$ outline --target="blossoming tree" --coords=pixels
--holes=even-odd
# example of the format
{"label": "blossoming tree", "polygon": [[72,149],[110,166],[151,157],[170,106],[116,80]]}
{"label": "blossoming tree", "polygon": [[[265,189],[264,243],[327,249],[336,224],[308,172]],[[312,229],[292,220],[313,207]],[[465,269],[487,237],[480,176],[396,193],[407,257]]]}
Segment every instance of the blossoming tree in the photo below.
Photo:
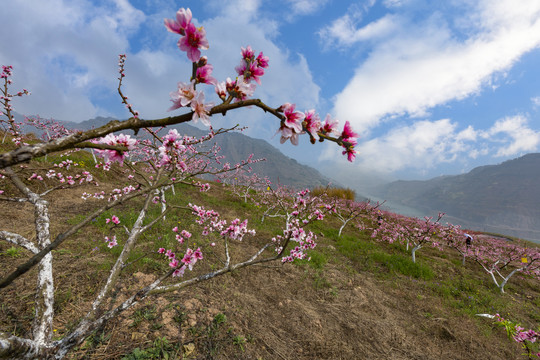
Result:
{"label": "blossoming tree", "polygon": [[[255,233],[246,219],[223,219],[218,212],[193,204],[173,204],[164,199],[164,190],[171,186],[185,184],[207,191],[210,186],[199,181],[201,175],[217,176],[249,164],[250,159],[233,166],[215,161],[218,156],[217,149],[209,149],[202,155],[199,145],[227,130],[212,130],[211,116],[253,105],[278,118],[282,142],[289,140],[296,145],[300,135],[307,134],[312,143],[325,140],[337,143],[350,161],[354,160],[357,137],[347,121],[342,131],[337,130],[337,121],[329,116],[322,123],[314,110],[303,112],[297,111],[294,104],[286,103],[274,109],[252,96],[270,62],[262,52],[257,55],[249,46],[241,50],[242,58],[234,79],[229,78],[221,82],[212,77],[213,67],[202,53],[209,45],[204,28],[194,26],[190,9],[179,9],[175,19],[165,19],[165,29],[180,36],[178,45],[192,63],[192,76],[189,82],[180,82],[177,89],[171,93],[171,111],[181,109],[183,113],[166,118],[150,120],[142,119],[122,91],[126,55],[120,55],[118,93],[132,117],[124,121],[112,121],[101,127],[86,131],[77,131],[48,137],[48,141],[30,144],[24,139],[12,114],[11,98],[29,93],[25,90],[14,94],[9,93],[11,67],[3,67],[4,88],[1,97],[4,128],[10,132],[15,148],[0,154],[0,203],[30,203],[33,208],[33,236],[25,236],[12,229],[0,230],[0,240],[28,250],[33,255],[0,281],[0,290],[7,287],[37,265],[37,282],[34,318],[28,338],[0,332],[0,357],[15,358],[61,358],[93,332],[124,311],[150,296],[183,288],[246,266],[278,259],[286,262],[307,256],[305,251],[315,246],[315,236],[303,228],[312,221],[320,220],[330,208],[304,191],[289,201],[293,209],[283,209],[286,221],[282,232],[260,246],[244,260],[232,261],[230,247]],[[119,205],[135,199],[136,218],[131,222],[113,214],[105,221],[112,231],[103,240],[108,247],[121,249],[109,273],[87,312],[62,339],[53,339],[53,325],[55,312],[54,261],[52,250],[107,211],[112,211]],[[95,208],[80,222],[55,235],[52,230],[48,197],[53,193],[77,186],[97,183],[93,174],[68,158],[41,172],[31,172],[24,163],[48,154],[80,151],[86,149],[94,150],[102,160],[96,167],[98,171],[116,170],[124,176],[126,185],[109,191],[85,192],[80,196],[95,203]],[[195,244],[188,229],[175,227],[170,231],[175,240],[174,245],[156,248],[152,253],[164,260],[167,270],[156,273],[155,280],[127,294],[126,299],[111,307],[113,289],[122,281],[122,273],[135,249],[141,244],[141,236],[169,216],[182,216],[188,213],[201,228],[200,233],[209,240]],[[197,139],[184,136],[166,126],[197,120],[210,127],[208,136]],[[205,253],[210,250],[222,253],[222,266],[200,275],[191,275],[194,267],[206,258]],[[197,88],[204,85],[213,86],[221,102],[216,105],[206,101],[204,92]],[[134,130],[135,136],[118,133],[126,130]],[[33,121],[52,131],[50,124]],[[274,254],[267,254],[266,250],[274,244]],[[150,210],[156,206],[162,207],[158,214]]]}

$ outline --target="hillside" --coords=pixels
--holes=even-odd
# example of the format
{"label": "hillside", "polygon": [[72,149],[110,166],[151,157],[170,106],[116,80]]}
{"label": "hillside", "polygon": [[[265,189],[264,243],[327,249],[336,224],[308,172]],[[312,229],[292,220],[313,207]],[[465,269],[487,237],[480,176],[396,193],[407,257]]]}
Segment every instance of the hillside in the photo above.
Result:
{"label": "hillside", "polygon": [[[508,340],[505,331],[490,320],[475,315],[481,313],[499,313],[529,329],[538,327],[540,320],[540,290],[537,279],[521,275],[510,278],[503,295],[478,264],[468,259],[463,265],[461,255],[449,248],[442,250],[429,246],[419,250],[417,263],[413,263],[404,244],[384,242],[373,236],[377,221],[364,213],[362,229],[351,224],[338,237],[339,220],[331,215],[305,227],[317,234],[317,247],[309,251],[310,260],[283,263],[277,260],[243,268],[172,291],[151,295],[120,314],[68,353],[68,359],[166,359],[385,359],[505,360],[523,358],[518,344]],[[186,184],[175,184],[175,192],[167,190],[167,203],[171,210],[163,220],[144,232],[119,275],[121,281],[111,291],[111,302],[103,305],[106,310],[114,308],[170,270],[170,265],[156,249],[165,248],[202,247],[205,256],[181,278],[164,278],[164,284],[200,279],[222,267],[225,260],[223,238],[202,236],[200,228],[186,209],[185,204],[192,203],[217,211],[226,219],[248,219],[256,235],[229,242],[232,263],[244,261],[275,236],[283,233],[284,219],[279,217],[260,218],[266,210],[258,204],[246,202],[227,187],[212,183],[208,193]],[[81,317],[87,314],[127,240],[127,235],[145,201],[140,197],[101,214],[54,250],[54,339],[60,341],[73,331]],[[31,271],[0,291],[0,332],[28,338],[34,316],[35,271]],[[108,200],[97,199],[81,200],[81,192],[96,192],[95,185],[83,185],[47,195],[53,237],[65,231]],[[34,224],[31,220],[34,209],[28,202],[0,201],[0,230],[32,237]],[[31,252],[0,240],[0,279],[28,259]],[[17,167],[21,179],[42,191],[54,184],[52,178],[32,184],[30,174],[49,168],[47,161],[66,160],[52,154],[47,160],[39,159]],[[97,175],[100,190],[108,191],[125,185],[125,165]],[[175,226],[192,231],[193,238],[183,245],[173,236]],[[72,155],[84,168],[92,171],[89,153]],[[117,234],[120,246],[109,248],[103,237]],[[17,192],[3,178],[0,188],[7,191],[0,200]],[[153,204],[148,212],[149,220],[161,215],[161,205]],[[121,221],[119,228],[107,223],[116,214]],[[272,245],[261,255],[267,258],[274,253]],[[77,170],[64,168],[65,175]]]}
{"label": "hillside", "polygon": [[444,176],[425,181],[396,181],[378,188],[376,195],[390,201],[418,209],[426,213],[446,212],[447,220],[467,227],[540,241],[540,188],[537,183],[540,176],[540,154],[529,154],[519,158],[507,161],[497,165],[482,166],[474,169],[468,173],[455,176]]}

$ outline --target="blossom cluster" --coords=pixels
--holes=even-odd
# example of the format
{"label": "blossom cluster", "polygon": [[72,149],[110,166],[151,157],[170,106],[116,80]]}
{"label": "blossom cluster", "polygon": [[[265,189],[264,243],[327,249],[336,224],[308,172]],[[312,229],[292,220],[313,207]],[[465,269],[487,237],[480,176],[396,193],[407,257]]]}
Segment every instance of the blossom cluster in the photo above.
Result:
{"label": "blossom cluster", "polygon": [[[49,169],[45,175],[46,178],[51,179],[57,180],[60,184],[74,185],[78,181],[79,184],[86,182],[90,183],[94,181],[93,175],[88,171],[84,171],[80,174],[70,175],[65,175],[53,169]],[[64,167],[67,171],[73,165],[77,166],[78,164],[70,160],[66,160],[58,164],[54,164],[55,167]],[[44,177],[37,173],[33,173],[26,179],[30,181],[33,180],[43,181]]]}
{"label": "blossom cluster", "polygon": [[347,155],[349,161],[352,162],[356,156],[356,150],[353,149],[357,144],[358,134],[353,131],[349,121],[346,121],[343,129],[340,133],[338,129],[339,120],[332,118],[328,113],[324,122],[321,122],[319,115],[313,110],[309,110],[303,113],[295,109],[295,104],[286,103],[281,106],[279,110],[283,112],[285,119],[282,123],[278,131],[281,133],[280,142],[285,143],[288,139],[293,145],[298,145],[298,136],[307,132],[313,144],[318,140],[322,142],[324,136],[338,136],[338,141],[344,149],[343,155]]}
{"label": "blossom cluster", "polygon": [[205,210],[204,207],[191,204],[189,204],[193,211],[193,215],[197,216],[196,222],[201,225],[205,225],[205,226],[202,232],[203,235],[208,235],[212,232],[219,232],[221,236],[241,241],[246,234],[255,235],[255,230],[247,228],[248,223],[247,219],[241,222],[238,218],[232,221],[230,225],[227,227],[227,220],[220,220],[220,214],[213,210]]}
{"label": "blossom cluster", "polygon": [[227,228],[220,232],[221,236],[230,238],[232,239],[241,241],[246,234],[255,235],[255,229],[248,229],[247,225],[249,221],[246,219],[240,223],[240,219],[237,218],[231,222],[231,224]]}
{"label": "blossom cluster", "polygon": [[[16,122],[14,117],[11,112],[13,109],[11,102],[12,98],[16,96],[20,97],[24,95],[29,95],[30,93],[25,89],[14,94],[10,94],[8,91],[8,85],[12,84],[12,80],[10,78],[12,75],[12,69],[13,69],[11,65],[8,66],[2,65],[2,71],[0,74],[0,79],[4,79],[4,87],[0,89],[0,102],[2,105],[3,109],[0,113],[0,115],[5,115],[7,118],[8,127],[10,130],[12,137],[12,141],[17,145],[22,145],[22,139],[20,135],[20,124]],[[5,121],[0,119],[0,123]]]}
{"label": "blossom cluster", "polygon": [[[111,191],[108,195],[108,201],[113,201],[117,200],[121,197],[129,194],[132,192],[137,190],[137,188],[132,185],[128,185],[124,187],[120,189],[121,188],[116,188]],[[84,191],[81,197],[84,201],[90,198],[100,199],[104,199],[106,196],[105,190],[100,192],[97,192],[93,194],[88,193]]]}
{"label": "blossom cluster", "polygon": [[175,277],[182,277],[184,274],[187,267],[191,271],[198,260],[203,260],[203,255],[200,247],[194,250],[188,247],[183,257],[180,261],[176,258],[176,254],[170,249],[166,250],[165,248],[159,248],[157,253],[164,254],[168,258],[169,262],[169,266],[174,269],[172,276]]}
{"label": "blossom cluster", "polygon": [[[526,349],[530,359],[533,356],[540,358],[540,333],[532,329],[526,330],[518,324],[505,319],[498,314],[493,315],[495,316],[489,316],[495,318],[498,325],[504,326],[506,330],[509,337],[518,343],[522,345],[522,347]],[[536,347],[536,350],[533,349]]]}
{"label": "blossom cluster", "polygon": [[209,48],[209,44],[206,38],[206,33],[203,27],[198,28],[191,22],[192,18],[192,13],[190,9],[180,8],[176,14],[176,20],[172,19],[165,19],[165,26],[169,32],[176,33],[182,36],[177,43],[180,50],[185,51],[189,60],[196,62],[200,59],[201,55],[200,49],[205,50]]}
{"label": "blossom cluster", "polygon": [[[261,84],[261,78],[269,64],[269,58],[261,52],[257,55],[250,45],[241,48],[241,63],[235,67],[237,75],[236,79],[227,78],[225,82],[219,82],[212,76],[213,66],[209,64],[206,56],[201,56],[201,50],[206,50],[209,46],[204,27],[196,27],[192,22],[192,14],[190,9],[180,8],[176,14],[176,19],[164,19],[165,26],[169,32],[179,34],[178,47],[185,52],[194,65],[194,73],[189,83],[179,82],[177,90],[170,93],[173,104],[168,110],[175,110],[182,107],[190,106],[193,113],[192,120],[196,122],[200,120],[205,126],[210,126],[210,114],[213,104],[204,102],[204,93],[195,89],[196,85],[201,83],[214,85],[216,93],[224,103],[229,103],[232,99],[236,102],[246,100],[252,96],[257,86],[253,83]],[[288,140],[297,146],[299,135],[308,133],[312,143],[326,139],[333,139],[344,148],[342,153],[352,162],[356,156],[354,148],[357,144],[358,134],[353,131],[350,123],[346,121],[342,131],[337,130],[338,121],[328,115],[323,123],[313,109],[303,113],[295,110],[295,104],[285,103],[276,110],[284,114],[278,131],[282,134],[280,140],[282,144]]]}
{"label": "blossom cluster", "polygon": [[169,111],[177,109],[189,105],[193,113],[192,121],[196,122],[199,120],[206,126],[210,126],[209,111],[213,107],[213,103],[205,103],[205,96],[203,92],[195,90],[195,80],[193,80],[189,83],[179,82],[177,90],[170,93],[172,103],[174,104],[169,109]]}
{"label": "blossom cluster", "polygon": [[125,156],[125,151],[127,151],[134,150],[136,145],[138,141],[129,135],[121,134],[117,135],[113,134],[109,134],[104,137],[96,141],[96,143],[104,144],[112,146],[119,146],[127,148],[124,152],[123,150],[105,149],[96,149],[95,151],[101,156],[102,156],[107,163],[114,162],[114,161],[119,162],[122,166]]}
{"label": "blossom cluster", "polygon": [[[298,223],[295,223],[291,223],[288,229],[283,230],[283,235],[278,235],[271,240],[275,243],[280,244],[285,242],[284,240],[288,239],[292,240],[298,244],[291,249],[289,255],[282,257],[282,262],[292,262],[296,259],[305,259],[307,256],[306,251],[316,248],[316,235],[311,232],[306,233],[304,229],[300,227]],[[280,253],[283,249],[278,244],[277,249]]]}
{"label": "blossom cluster", "polygon": [[192,234],[189,232],[185,230],[182,230],[179,235],[178,233],[179,231],[178,227],[175,227],[171,230],[176,233],[175,237],[177,241],[181,244],[183,244],[187,239],[191,238]]}
{"label": "blossom cluster", "polygon": [[37,129],[42,130],[41,138],[45,141],[49,141],[55,139],[68,135],[73,132],[73,130],[69,130],[62,124],[52,119],[46,120],[38,116],[33,116],[31,117],[25,117],[25,122]]}

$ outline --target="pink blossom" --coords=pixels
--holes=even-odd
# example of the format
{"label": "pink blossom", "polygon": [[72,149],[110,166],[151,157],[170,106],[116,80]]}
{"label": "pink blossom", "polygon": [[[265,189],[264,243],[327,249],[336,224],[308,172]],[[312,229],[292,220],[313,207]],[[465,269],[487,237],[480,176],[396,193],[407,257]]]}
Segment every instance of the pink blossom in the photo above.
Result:
{"label": "pink blossom", "polygon": [[322,130],[325,134],[337,134],[338,119],[332,119],[330,115],[328,113],[325,119],[325,122],[323,123]]}
{"label": "pink blossom", "polygon": [[130,135],[120,134],[116,137],[116,144],[125,146],[128,150],[133,150],[136,144],[137,144],[137,140],[132,138],[131,137]]}
{"label": "pink blossom", "polygon": [[356,157],[357,151],[352,148],[353,147],[349,147],[341,153],[344,155],[347,154],[347,158],[349,162],[353,162],[354,161]]}
{"label": "pink blossom", "polygon": [[177,169],[182,170],[180,171],[185,172],[187,170],[187,166],[184,161],[179,161],[177,164]]}
{"label": "pink blossom", "polygon": [[238,74],[244,77],[244,82],[250,83],[252,79],[260,85],[261,84],[260,77],[264,75],[264,70],[261,66],[260,68],[257,63],[253,61],[247,62],[242,61],[240,65],[235,68]]}
{"label": "pink blossom", "polygon": [[172,277],[183,277],[186,267],[185,265],[184,265],[179,268],[175,269],[173,273],[172,272]]}
{"label": "pink blossom", "polygon": [[[128,151],[133,150],[137,144],[137,140],[130,137],[130,135],[120,134],[118,136],[113,134],[108,134],[100,140],[100,143],[109,145],[114,146],[118,146],[118,145],[126,147]],[[96,149],[95,151],[102,156],[103,156],[106,162],[118,161],[122,165],[125,156],[123,151],[111,150],[104,150]]]}
{"label": "pink blossom", "polygon": [[169,263],[169,265],[171,268],[175,268],[179,265],[179,261],[175,258],[173,258]]}
{"label": "pink blossom", "polygon": [[182,51],[186,51],[188,57],[192,62],[196,62],[200,59],[201,55],[199,48],[204,50],[208,49],[209,45],[204,28],[203,27],[197,28],[192,23],[188,23],[184,29],[185,35],[178,40],[178,46]]}
{"label": "pink blossom", "polygon": [[319,115],[314,111],[316,110],[310,110],[306,112],[305,113],[304,121],[305,123],[305,127],[308,133],[316,140],[318,139],[318,135],[317,133],[319,130],[321,126],[321,121]]}
{"label": "pink blossom", "polygon": [[198,67],[196,71],[196,75],[195,78],[197,83],[216,84],[217,80],[213,77],[211,75],[213,70],[213,66],[210,64],[206,64],[206,65]]}
{"label": "pink blossom", "polygon": [[184,30],[191,21],[192,17],[192,13],[190,9],[180,8],[176,14],[176,20],[170,19],[164,19],[165,26],[169,32],[176,33],[181,35],[185,34]]}
{"label": "pink blossom", "polygon": [[242,48],[241,52],[242,56],[241,63],[234,69],[237,71],[238,75],[243,76],[245,82],[249,83],[253,80],[260,85],[261,83],[260,79],[264,74],[264,68],[268,67],[268,57],[264,56],[262,52],[255,59],[255,54],[249,45],[247,48]]}
{"label": "pink blossom", "polygon": [[213,103],[204,104],[204,92],[199,92],[197,96],[193,99],[191,103],[191,107],[194,113],[192,119],[195,122],[200,119],[203,124],[207,126],[211,126],[209,114],[210,109],[213,107]]}
{"label": "pink blossom", "polygon": [[227,77],[226,84],[226,89],[228,93],[232,96],[237,99],[236,101],[244,100],[252,96],[255,90],[256,86],[257,85],[246,82],[243,75],[241,75],[234,81]]}
{"label": "pink blossom", "polygon": [[111,248],[112,248],[118,245],[117,243],[116,236],[113,236],[110,238],[106,236],[105,239],[108,243],[108,247]]}
{"label": "pink blossom", "polygon": [[163,137],[163,146],[166,148],[173,149],[171,148],[177,149],[181,147],[182,145],[180,139],[182,138],[176,129],[170,129],[168,133]]}
{"label": "pink blossom", "polygon": [[178,83],[178,90],[170,93],[171,100],[174,104],[167,110],[169,111],[173,110],[189,105],[194,97],[195,97],[197,93],[194,87],[194,80],[188,84],[181,82]]}
{"label": "pink blossom", "polygon": [[356,142],[358,135],[358,134],[353,131],[349,121],[346,121],[341,135],[342,140],[350,143],[354,143],[356,146]]}
{"label": "pink blossom", "polygon": [[203,259],[203,255],[200,249],[201,248],[197,248],[193,253],[194,258],[198,260],[202,260]]}
{"label": "pink blossom", "polygon": [[248,67],[244,73],[244,77],[248,83],[251,80],[253,80],[259,84],[261,86],[261,82],[260,78],[264,75],[264,70],[263,68],[258,66],[259,65],[255,62],[251,62]]}
{"label": "pink blossom", "polygon": [[111,222],[115,224],[119,224],[120,222],[119,218],[115,215],[114,214],[111,218],[107,218],[106,220],[106,224],[109,224],[107,223]]}
{"label": "pink blossom", "polygon": [[191,271],[192,269],[194,264],[199,260],[203,258],[202,252],[201,252],[200,248],[196,248],[198,249],[194,251],[192,249],[188,248],[181,262],[188,266]]}
{"label": "pink blossom", "polygon": [[248,222],[247,219],[242,222],[237,218],[231,222],[231,225],[227,229],[223,230],[220,234],[227,237],[241,241],[244,235],[249,234],[255,235],[255,230],[250,230],[246,227]]}
{"label": "pink blossom", "polygon": [[242,57],[243,59],[249,61],[253,59],[255,55],[255,54],[250,45],[248,45],[247,48],[245,48],[241,47],[241,51]]}
{"label": "pink blossom", "polygon": [[164,254],[165,253],[165,249],[163,248],[159,248],[158,251],[159,254]]}
{"label": "pink blossom", "polygon": [[227,91],[225,82],[220,82],[215,84],[215,90],[217,95],[223,100],[225,100],[227,97]]}
{"label": "pink blossom", "polygon": [[256,85],[250,83],[244,79],[244,76],[239,76],[236,82],[237,98],[241,99],[239,100],[244,100],[252,96],[255,90],[256,86]]}
{"label": "pink blossom", "polygon": [[282,144],[286,142],[288,140],[290,140],[293,145],[298,145],[299,141],[298,140],[298,135],[300,135],[296,133],[291,129],[285,126],[281,126],[278,132],[281,132],[280,143]]}
{"label": "pink blossom", "polygon": [[263,52],[260,52],[256,59],[257,62],[259,67],[263,68],[267,68],[269,64],[269,59],[268,57],[263,55]]}
{"label": "pink blossom", "polygon": [[293,129],[299,135],[302,131],[302,122],[305,116],[304,114],[298,111],[295,111],[295,104],[285,103],[280,107],[282,110],[285,117],[284,125],[289,128]]}

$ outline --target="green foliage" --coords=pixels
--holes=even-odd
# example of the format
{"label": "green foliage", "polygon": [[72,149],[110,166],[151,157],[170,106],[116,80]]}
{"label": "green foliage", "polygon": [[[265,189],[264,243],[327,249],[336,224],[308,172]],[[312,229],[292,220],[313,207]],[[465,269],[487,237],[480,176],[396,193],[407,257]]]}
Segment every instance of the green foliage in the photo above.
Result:
{"label": "green foliage", "polygon": [[362,241],[350,235],[344,234],[339,239],[337,236],[338,231],[336,229],[335,235],[337,239],[336,244],[336,248],[340,253],[356,263],[358,265],[362,265],[367,266],[370,259],[368,255],[373,252],[378,248],[376,244],[366,241]]}
{"label": "green foliage", "polygon": [[321,251],[313,250],[308,253],[308,259],[298,260],[295,261],[294,264],[302,266],[304,265],[308,265],[310,267],[314,269],[323,269],[326,264],[327,264],[328,260],[325,254],[324,255]]}
{"label": "green foliage", "polygon": [[155,339],[151,346],[145,349],[135,348],[133,352],[123,357],[122,360],[147,360],[162,359],[166,360],[171,359],[178,359],[180,353],[179,344],[172,344],[164,337]]}
{"label": "green foliage", "polygon": [[398,273],[406,276],[410,276],[417,279],[428,280],[433,279],[435,275],[432,269],[428,266],[419,262],[413,262],[410,257],[399,254],[389,254],[377,251],[369,255],[373,260],[389,270],[392,273]]}
{"label": "green foliage", "polygon": [[12,246],[4,251],[3,255],[14,258],[18,258],[18,257],[22,256],[22,249],[17,247]]}
{"label": "green foliage", "polygon": [[218,313],[214,318],[213,320],[216,325],[219,325],[224,323],[228,320],[227,319],[226,315],[222,313]]}
{"label": "green foliage", "polygon": [[84,349],[92,349],[96,348],[101,345],[107,343],[111,338],[111,334],[103,331],[97,331],[99,332],[95,332],[88,337],[85,342],[81,348]]}
{"label": "green foliage", "polygon": [[244,351],[244,346],[247,341],[246,338],[240,335],[238,335],[233,338],[233,344],[237,345],[241,350],[243,353]]}

